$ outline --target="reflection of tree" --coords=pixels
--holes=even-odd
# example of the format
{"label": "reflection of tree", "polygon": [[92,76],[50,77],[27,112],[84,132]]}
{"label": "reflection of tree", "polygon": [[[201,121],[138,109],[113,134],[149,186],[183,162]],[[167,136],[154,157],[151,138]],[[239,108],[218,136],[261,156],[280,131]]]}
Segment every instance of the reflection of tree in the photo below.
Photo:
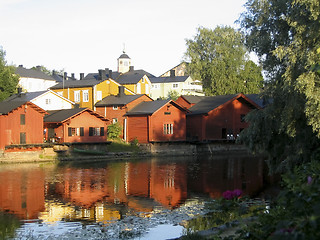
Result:
{"label": "reflection of tree", "polygon": [[13,215],[5,213],[0,212],[0,239],[6,239],[14,237],[15,231],[16,229],[20,227],[20,221]]}

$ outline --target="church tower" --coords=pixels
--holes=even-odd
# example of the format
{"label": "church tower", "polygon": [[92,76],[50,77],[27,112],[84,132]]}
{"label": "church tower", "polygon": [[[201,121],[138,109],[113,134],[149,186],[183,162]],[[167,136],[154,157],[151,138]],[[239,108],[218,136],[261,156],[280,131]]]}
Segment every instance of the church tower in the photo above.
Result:
{"label": "church tower", "polygon": [[131,60],[129,56],[124,52],[126,51],[123,51],[123,52],[119,58],[117,59],[118,63],[118,72],[123,73],[125,73],[129,71],[130,69],[131,64]]}

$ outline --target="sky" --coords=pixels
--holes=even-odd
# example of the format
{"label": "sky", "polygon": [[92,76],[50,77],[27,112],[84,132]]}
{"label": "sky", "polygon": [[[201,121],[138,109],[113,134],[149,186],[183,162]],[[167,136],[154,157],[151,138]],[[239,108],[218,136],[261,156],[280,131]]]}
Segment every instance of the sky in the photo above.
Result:
{"label": "sky", "polygon": [[78,79],[80,73],[91,73],[106,68],[117,71],[117,59],[124,50],[131,59],[134,69],[142,69],[157,76],[162,74],[180,63],[183,59],[186,48],[186,39],[191,39],[196,35],[198,26],[213,29],[219,26],[230,26],[236,28],[240,27],[234,23],[245,10],[244,5],[247,0],[162,0],[158,1],[150,0],[0,0],[0,45],[6,53],[6,62],[11,65],[22,65],[27,68],[43,64],[48,70],[65,70],[70,76],[73,72]]}

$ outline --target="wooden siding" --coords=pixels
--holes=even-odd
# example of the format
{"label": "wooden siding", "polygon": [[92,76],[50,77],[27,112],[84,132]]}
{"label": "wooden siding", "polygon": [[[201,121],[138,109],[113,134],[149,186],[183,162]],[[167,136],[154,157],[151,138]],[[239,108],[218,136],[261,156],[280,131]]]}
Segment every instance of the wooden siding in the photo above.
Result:
{"label": "wooden siding", "polygon": [[127,134],[128,138],[128,142],[130,142],[134,140],[136,138],[138,139],[139,143],[148,143],[149,139],[148,138],[148,116],[130,116],[127,121],[128,127],[127,131],[129,132]]}
{"label": "wooden siding", "polygon": [[[20,144],[20,133],[25,133],[26,139],[25,143],[30,144],[43,143],[43,113],[40,113],[37,109],[38,107],[31,103],[27,103],[19,107],[6,115],[0,115],[0,149],[4,149],[5,145],[16,144]],[[25,113],[25,124],[23,125],[20,124],[20,115]]]}

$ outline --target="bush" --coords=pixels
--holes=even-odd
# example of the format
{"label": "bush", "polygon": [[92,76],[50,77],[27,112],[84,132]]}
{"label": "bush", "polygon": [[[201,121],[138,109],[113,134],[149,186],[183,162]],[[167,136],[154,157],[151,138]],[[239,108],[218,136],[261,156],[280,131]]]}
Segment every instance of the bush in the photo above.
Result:
{"label": "bush", "polygon": [[119,123],[115,123],[110,125],[109,125],[107,129],[108,130],[107,133],[109,139],[119,139],[121,134],[122,134],[122,127]]}

